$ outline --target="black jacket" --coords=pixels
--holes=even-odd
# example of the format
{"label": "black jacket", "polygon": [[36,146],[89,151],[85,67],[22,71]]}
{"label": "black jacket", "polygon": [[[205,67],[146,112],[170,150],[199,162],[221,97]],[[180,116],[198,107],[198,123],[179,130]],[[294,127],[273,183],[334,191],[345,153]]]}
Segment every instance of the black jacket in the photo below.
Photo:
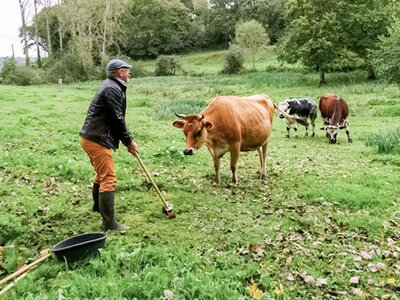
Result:
{"label": "black jacket", "polygon": [[130,144],[133,138],[125,121],[126,103],[126,86],[115,79],[106,79],[97,92],[89,107],[86,119],[80,132],[80,136],[97,143],[109,149],[117,149],[120,141],[126,146]]}

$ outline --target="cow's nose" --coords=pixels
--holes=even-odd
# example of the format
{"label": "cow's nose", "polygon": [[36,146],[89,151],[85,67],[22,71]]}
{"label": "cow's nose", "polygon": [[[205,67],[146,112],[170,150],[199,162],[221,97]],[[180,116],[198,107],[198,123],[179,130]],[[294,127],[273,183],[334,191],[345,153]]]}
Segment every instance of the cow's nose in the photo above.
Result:
{"label": "cow's nose", "polygon": [[280,113],[279,118],[283,119],[285,117],[283,116],[285,115],[281,114]]}
{"label": "cow's nose", "polygon": [[330,142],[330,144],[336,144],[336,139],[331,139]]}
{"label": "cow's nose", "polygon": [[185,155],[193,155],[193,149],[191,148],[187,149],[184,149],[183,152]]}

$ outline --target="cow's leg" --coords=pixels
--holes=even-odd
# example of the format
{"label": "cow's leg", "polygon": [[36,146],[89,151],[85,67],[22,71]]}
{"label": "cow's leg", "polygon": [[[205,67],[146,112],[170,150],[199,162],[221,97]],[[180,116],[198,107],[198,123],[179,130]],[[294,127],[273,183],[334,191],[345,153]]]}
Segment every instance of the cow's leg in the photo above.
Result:
{"label": "cow's leg", "polygon": [[352,139],[350,138],[349,131],[349,124],[348,120],[345,120],[345,125],[346,133],[348,138],[348,142],[351,143],[352,143]]}
{"label": "cow's leg", "polygon": [[230,154],[231,162],[230,162],[232,174],[232,184],[236,186],[237,184],[237,172],[236,174],[237,169],[237,165],[239,157],[240,151],[240,144],[236,144],[238,145],[233,145],[230,150]]}
{"label": "cow's leg", "polygon": [[315,135],[315,118],[311,118],[312,131],[312,135],[310,136],[314,137]]}
{"label": "cow's leg", "polygon": [[289,138],[290,138],[290,125],[291,125],[289,121],[285,118],[286,127],[287,133],[286,137]]}
{"label": "cow's leg", "polygon": [[268,142],[261,147],[257,149],[259,154],[260,160],[260,179],[266,177],[266,166],[265,168],[266,153]]}
{"label": "cow's leg", "polygon": [[208,147],[208,149],[213,159],[215,171],[215,183],[218,185],[220,181],[219,168],[220,170],[220,159],[223,155],[225,153],[218,153],[215,151],[210,147]]}
{"label": "cow's leg", "polygon": [[298,128],[298,124],[295,120],[294,125],[295,138],[298,138],[298,131],[297,133]]}
{"label": "cow's leg", "polygon": [[308,126],[305,126],[305,136],[308,136]]}
{"label": "cow's leg", "polygon": [[220,157],[222,157],[218,155],[214,155],[213,158],[214,165],[215,171],[215,181],[217,185],[220,183],[220,177],[219,173],[220,165]]}

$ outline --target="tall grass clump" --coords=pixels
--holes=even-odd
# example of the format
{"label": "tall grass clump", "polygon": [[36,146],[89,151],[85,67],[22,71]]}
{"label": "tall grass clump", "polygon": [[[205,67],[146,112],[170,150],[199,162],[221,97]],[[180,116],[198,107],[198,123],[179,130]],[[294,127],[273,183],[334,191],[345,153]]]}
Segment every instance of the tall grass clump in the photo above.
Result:
{"label": "tall grass clump", "polygon": [[374,135],[368,138],[367,137],[366,144],[368,146],[377,146],[378,148],[378,152],[382,154],[392,154],[390,153],[396,154],[400,154],[400,127],[396,129],[391,131],[390,131]]}
{"label": "tall grass clump", "polygon": [[160,119],[164,119],[169,120],[167,119],[175,118],[175,113],[184,114],[196,114],[200,112],[206,106],[207,102],[206,100],[172,100],[170,101],[165,101],[161,103],[155,110],[157,115]]}
{"label": "tall grass clump", "polygon": [[183,71],[182,63],[179,57],[172,55],[167,56],[165,55],[161,55],[157,58],[156,63],[155,76],[171,76],[175,75],[177,71]]}

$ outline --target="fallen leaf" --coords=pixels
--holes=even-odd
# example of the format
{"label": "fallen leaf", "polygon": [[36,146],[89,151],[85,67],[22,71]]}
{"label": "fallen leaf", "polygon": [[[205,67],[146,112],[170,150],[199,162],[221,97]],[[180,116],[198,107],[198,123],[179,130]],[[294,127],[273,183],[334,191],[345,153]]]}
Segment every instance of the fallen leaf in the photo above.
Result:
{"label": "fallen leaf", "polygon": [[315,279],[311,276],[305,276],[304,280],[306,283],[313,284],[315,283]]}
{"label": "fallen leaf", "polygon": [[170,290],[164,290],[164,296],[166,300],[170,300],[174,299],[174,293]]}
{"label": "fallen leaf", "polygon": [[263,293],[259,288],[258,290],[258,285],[255,283],[254,283],[248,287],[246,288],[249,290],[250,294],[251,297],[259,300],[260,299],[262,298],[263,294]]}
{"label": "fallen leaf", "polygon": [[386,265],[384,263],[380,262],[376,264],[376,266],[378,270],[382,270],[386,269]]}
{"label": "fallen leaf", "polygon": [[287,275],[287,279],[290,281],[294,281],[295,280],[293,275],[290,273]]}
{"label": "fallen leaf", "polygon": [[350,283],[354,284],[358,284],[359,282],[359,276],[355,276],[355,277],[350,278]]}
{"label": "fallen leaf", "polygon": [[274,293],[277,295],[283,295],[284,293],[282,286],[278,287],[275,287]]}
{"label": "fallen leaf", "polygon": [[361,289],[359,288],[352,288],[353,295],[354,294],[359,296],[363,296],[363,293]]}
{"label": "fallen leaf", "polygon": [[378,270],[375,264],[371,263],[368,264],[368,269],[372,272],[374,273],[378,271]]}
{"label": "fallen leaf", "polygon": [[360,255],[365,259],[370,260],[372,260],[372,252],[361,251]]}
{"label": "fallen leaf", "polygon": [[389,280],[388,278],[386,282],[389,284],[393,284],[397,281],[396,280],[395,278],[389,278]]}
{"label": "fallen leaf", "polygon": [[316,283],[315,281],[315,286],[327,285],[327,279],[323,278],[317,278]]}

